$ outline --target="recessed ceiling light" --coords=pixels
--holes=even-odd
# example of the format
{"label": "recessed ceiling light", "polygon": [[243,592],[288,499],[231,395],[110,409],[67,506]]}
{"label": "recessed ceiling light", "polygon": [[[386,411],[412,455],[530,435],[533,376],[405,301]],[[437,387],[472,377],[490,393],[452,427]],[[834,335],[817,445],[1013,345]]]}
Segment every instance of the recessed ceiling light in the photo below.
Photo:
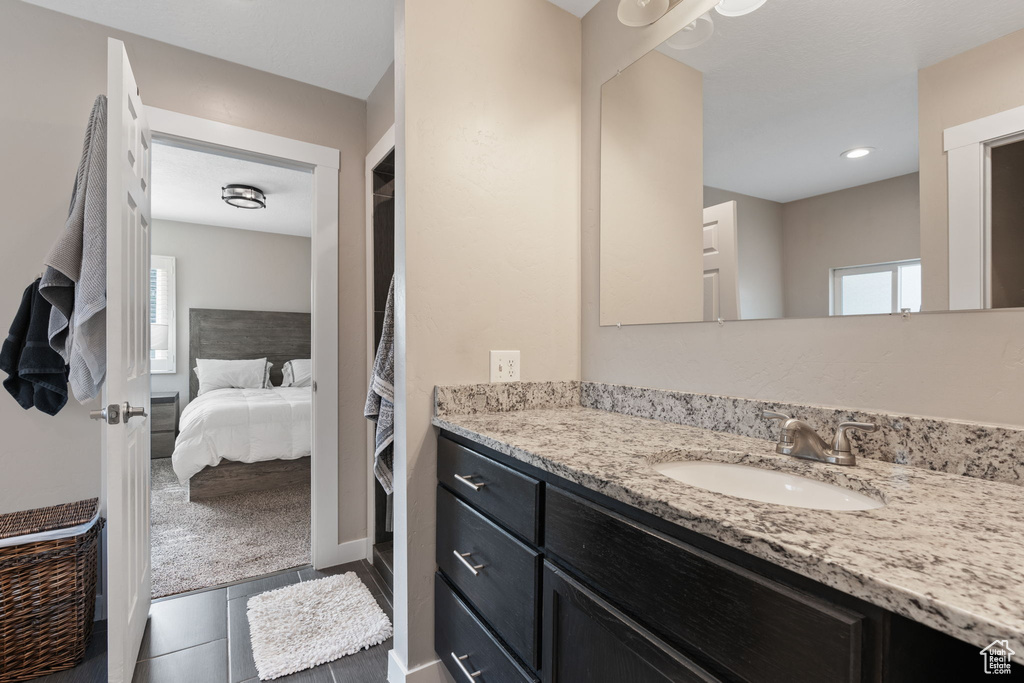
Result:
{"label": "recessed ceiling light", "polygon": [[222,188],[222,199],[230,205],[238,208],[249,209],[262,209],[266,208],[265,194],[259,189],[251,186],[238,184],[228,184]]}
{"label": "recessed ceiling light", "polygon": [[641,27],[649,25],[661,18],[669,10],[669,0],[620,0],[617,12],[618,19],[623,24],[629,27]]}
{"label": "recessed ceiling light", "polygon": [[675,50],[685,50],[694,48],[708,41],[714,33],[714,23],[709,13],[702,16],[678,32],[666,41],[666,46]]}
{"label": "recessed ceiling light", "polygon": [[736,17],[745,15],[755,11],[765,4],[767,0],[722,0],[715,8],[718,13],[727,17]]}
{"label": "recessed ceiling light", "polygon": [[865,157],[875,151],[873,147],[856,147],[843,152],[840,156],[847,159],[855,159]]}

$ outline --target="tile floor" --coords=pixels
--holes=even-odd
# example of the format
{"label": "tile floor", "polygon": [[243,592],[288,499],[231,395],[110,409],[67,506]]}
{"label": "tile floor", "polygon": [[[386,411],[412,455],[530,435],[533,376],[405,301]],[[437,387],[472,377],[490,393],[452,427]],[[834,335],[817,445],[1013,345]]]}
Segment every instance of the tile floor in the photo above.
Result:
{"label": "tile floor", "polygon": [[[320,572],[308,567],[285,571],[238,584],[154,600],[134,676],[134,683],[257,683],[258,679],[251,652],[246,607],[247,598],[258,593],[299,582],[350,571],[356,572],[390,618],[393,618],[390,590],[373,566],[362,560]],[[388,651],[393,647],[390,639],[380,645],[317,667],[275,680],[284,683],[366,683],[386,680]],[[86,661],[74,669],[38,679],[36,683],[104,683],[106,679],[105,643],[105,623],[100,622],[92,639]]]}

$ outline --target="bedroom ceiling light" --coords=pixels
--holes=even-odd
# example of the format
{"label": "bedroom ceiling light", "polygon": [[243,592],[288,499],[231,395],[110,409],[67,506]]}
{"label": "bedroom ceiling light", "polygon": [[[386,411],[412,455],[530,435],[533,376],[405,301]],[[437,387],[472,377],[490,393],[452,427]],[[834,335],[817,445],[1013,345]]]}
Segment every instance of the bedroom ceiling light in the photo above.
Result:
{"label": "bedroom ceiling light", "polygon": [[709,13],[700,17],[692,23],[688,25],[666,41],[666,46],[675,50],[684,50],[696,48],[709,40],[714,32],[714,23]]}
{"label": "bedroom ceiling light", "polygon": [[669,10],[669,0],[620,0],[617,13],[618,18],[621,23],[629,27],[641,27],[649,25],[661,18]]}
{"label": "bedroom ceiling light", "polygon": [[262,209],[266,208],[265,194],[259,189],[251,186],[238,184],[228,184],[222,188],[222,199],[230,205],[238,208],[249,209]]}
{"label": "bedroom ceiling light", "polygon": [[736,17],[745,15],[755,11],[765,4],[767,0],[722,0],[714,9],[723,16],[730,17]]}
{"label": "bedroom ceiling light", "polygon": [[855,159],[865,157],[875,151],[873,147],[857,147],[844,151],[840,156],[847,159]]}

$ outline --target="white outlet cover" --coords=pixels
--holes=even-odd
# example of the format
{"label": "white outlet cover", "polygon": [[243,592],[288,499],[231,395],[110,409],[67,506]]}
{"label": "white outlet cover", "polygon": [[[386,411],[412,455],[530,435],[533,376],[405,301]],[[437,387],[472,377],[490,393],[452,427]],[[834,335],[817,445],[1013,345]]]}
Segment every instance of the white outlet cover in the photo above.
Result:
{"label": "white outlet cover", "polygon": [[516,382],[520,381],[520,350],[492,350],[490,353],[490,382]]}

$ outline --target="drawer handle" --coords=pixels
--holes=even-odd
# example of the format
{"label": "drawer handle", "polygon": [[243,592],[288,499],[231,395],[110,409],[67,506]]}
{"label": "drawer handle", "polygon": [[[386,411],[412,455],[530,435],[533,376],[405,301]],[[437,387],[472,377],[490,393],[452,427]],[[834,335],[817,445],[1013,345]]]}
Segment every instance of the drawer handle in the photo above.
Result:
{"label": "drawer handle", "polygon": [[467,659],[469,655],[458,656],[452,651],[451,656],[455,661],[457,665],[466,677],[471,681],[483,673],[479,670],[471,674],[462,661]]}
{"label": "drawer handle", "polygon": [[485,564],[475,565],[471,564],[466,558],[468,557],[473,553],[460,553],[456,550],[453,550],[453,554],[460,560],[471,573],[475,576],[479,574],[478,570],[484,568]]}
{"label": "drawer handle", "polygon": [[454,477],[455,479],[471,488],[475,491],[477,491],[486,485],[483,483],[477,483],[470,481],[470,479],[479,475],[461,475],[455,474]]}

